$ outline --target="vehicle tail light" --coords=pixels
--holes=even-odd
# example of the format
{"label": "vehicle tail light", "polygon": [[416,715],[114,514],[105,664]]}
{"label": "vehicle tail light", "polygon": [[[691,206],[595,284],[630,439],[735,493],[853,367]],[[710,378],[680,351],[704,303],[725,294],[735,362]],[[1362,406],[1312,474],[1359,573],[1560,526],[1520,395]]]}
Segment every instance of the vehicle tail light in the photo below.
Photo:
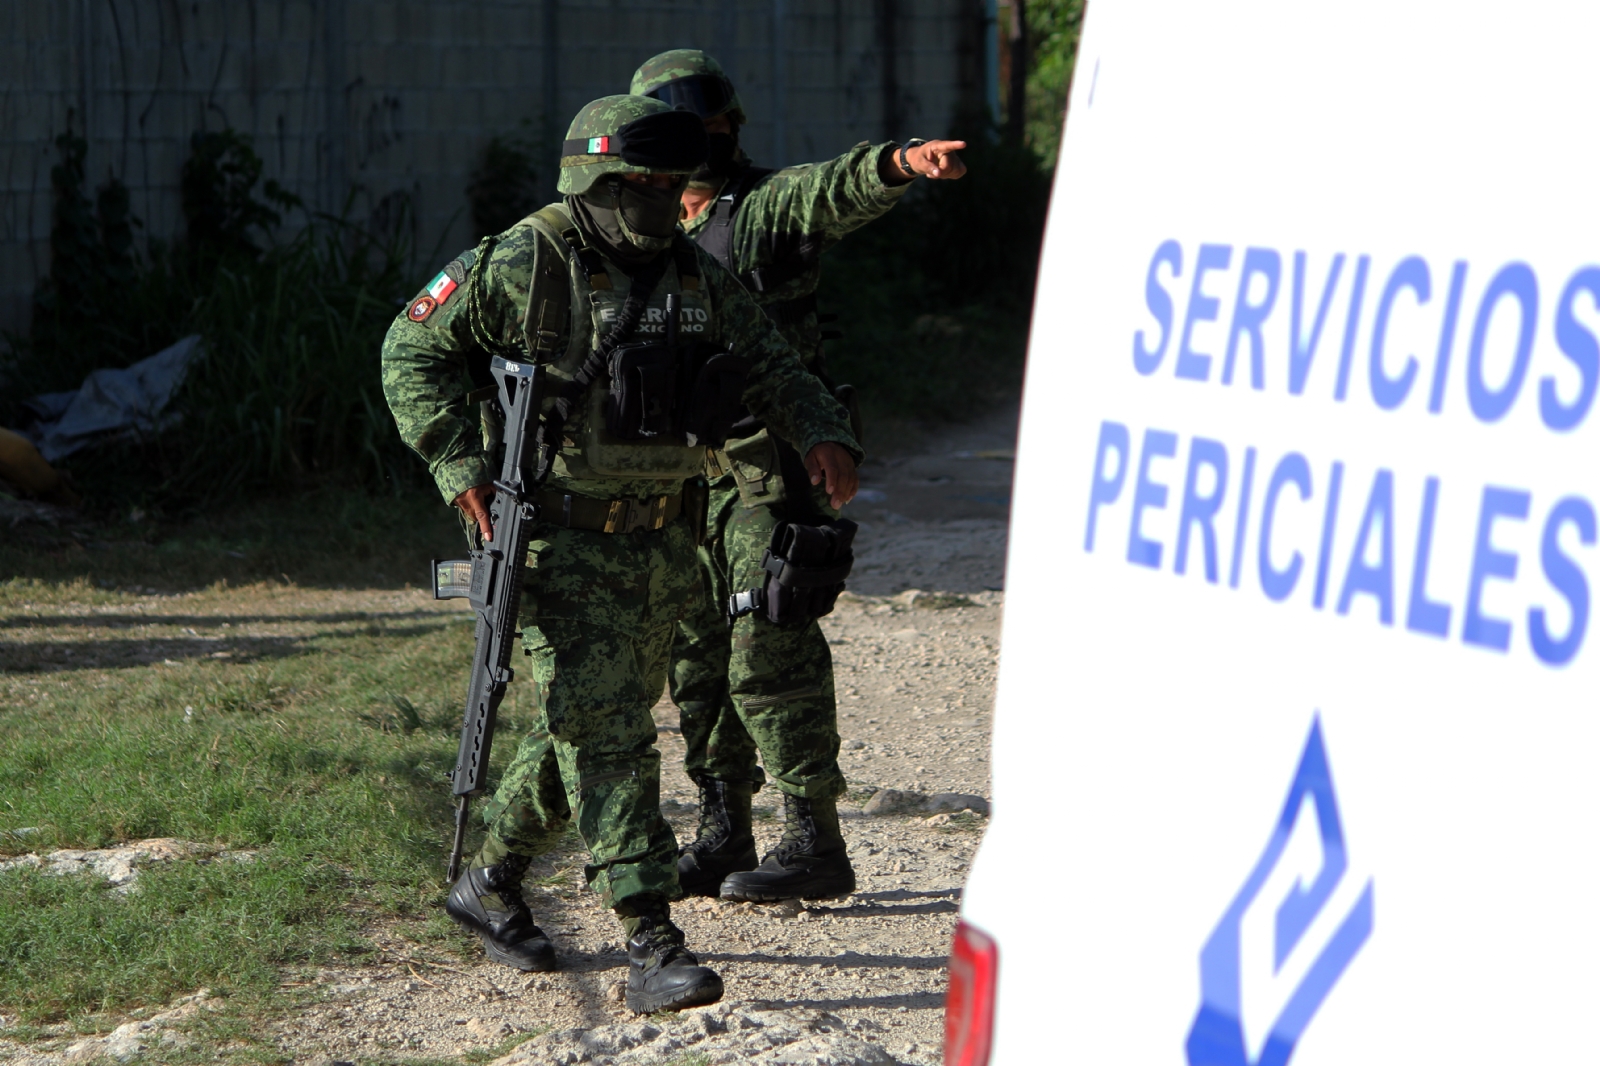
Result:
{"label": "vehicle tail light", "polygon": [[945,1044],[944,1059],[946,1066],[987,1066],[991,1052],[998,965],[998,947],[993,938],[962,920],[956,927],[950,958],[945,1016]]}

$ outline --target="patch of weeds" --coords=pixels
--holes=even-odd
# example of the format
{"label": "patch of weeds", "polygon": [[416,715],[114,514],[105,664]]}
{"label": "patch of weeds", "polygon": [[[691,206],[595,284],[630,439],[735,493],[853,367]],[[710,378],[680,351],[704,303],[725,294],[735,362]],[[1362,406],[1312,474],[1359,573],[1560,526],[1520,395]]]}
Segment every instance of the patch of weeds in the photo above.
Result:
{"label": "patch of weeds", "polygon": [[778,820],[779,816],[776,809],[772,807],[762,806],[753,806],[752,813],[753,820],[761,822],[772,822]]}
{"label": "patch of weeds", "polygon": [[960,181],[924,183],[911,190],[894,210],[848,237],[825,256],[818,296],[822,311],[836,313],[843,340],[826,345],[829,370],[835,380],[856,385],[867,410],[866,445],[871,450],[904,431],[904,423],[968,418],[1004,400],[1014,400],[1020,386],[1039,248],[1050,190],[1050,174],[1028,148],[968,136],[968,174]]}
{"label": "patch of weeds", "polygon": [[874,795],[880,790],[875,786],[850,786],[844,798],[845,803],[857,806],[862,806]]}
{"label": "patch of weeds", "polygon": [[964,595],[943,593],[920,592],[911,599],[911,607],[918,609],[926,609],[939,610],[979,606],[974,601]]}
{"label": "patch of weeds", "polygon": [[[573,874],[580,868],[581,864],[575,865],[567,865],[546,876],[532,880],[533,886],[557,888],[570,888],[573,883]],[[575,841],[576,835],[575,827],[569,826],[563,838],[563,844]]]}
{"label": "patch of weeds", "polygon": [[180,185],[186,232],[174,243],[159,235],[135,244],[127,190],[113,177],[92,209],[85,187],[85,141],[69,133],[56,141],[62,163],[54,169],[51,274],[39,287],[29,336],[6,335],[0,366],[9,388],[0,397],[0,417],[14,425],[27,424],[21,401],[32,394],[76,388],[91,369],[127,366],[192,333],[204,336],[204,352],[190,368],[172,406],[179,418],[160,435],[125,438],[77,453],[63,462],[91,509],[113,511],[161,506],[199,510],[271,486],[296,489],[319,483],[384,491],[423,483],[422,467],[399,441],[372,361],[403,300],[420,281],[411,243],[413,214],[402,193],[366,227],[352,221],[353,191],[342,217],[317,214],[270,181],[255,191],[264,166],[247,137],[226,129],[194,134]]}
{"label": "patch of weeds", "polygon": [[980,833],[986,828],[987,822],[986,818],[974,812],[965,811],[949,814],[949,822],[943,822],[933,827],[938,831],[947,834],[951,833],[964,834]]}
{"label": "patch of weeds", "polygon": [[[698,1051],[687,1051],[664,1062],[662,1066],[710,1066],[711,1060],[707,1053]],[[676,1016],[670,1012],[664,1012],[651,1017],[670,1022]]]}
{"label": "patch of weeds", "polygon": [[358,719],[385,733],[398,732],[403,735],[409,736],[425,726],[422,715],[411,700],[403,696],[397,696],[391,693],[388,698],[392,711],[379,714],[357,714]]}
{"label": "patch of weeds", "polygon": [[532,1030],[512,1034],[498,1043],[485,1048],[472,1048],[463,1053],[461,1060],[474,1066],[494,1060],[508,1054],[517,1047],[551,1030],[553,1026],[543,1026]]}
{"label": "patch of weeds", "polygon": [[248,1003],[224,1003],[220,1009],[205,1010],[184,1021],[177,1027],[186,1039],[175,1045],[152,1043],[141,1057],[141,1061],[166,1066],[198,1066],[202,1063],[226,1062],[248,1066],[281,1066],[292,1060],[275,1045],[255,1034],[254,1023],[266,1016],[282,1017],[287,1013],[278,1003],[256,1001]]}
{"label": "patch of weeds", "polygon": [[278,683],[275,673],[271,668],[249,666],[241,670],[212,680],[203,691],[196,712],[229,715],[260,715],[273,713],[283,708],[295,693],[289,686]]}

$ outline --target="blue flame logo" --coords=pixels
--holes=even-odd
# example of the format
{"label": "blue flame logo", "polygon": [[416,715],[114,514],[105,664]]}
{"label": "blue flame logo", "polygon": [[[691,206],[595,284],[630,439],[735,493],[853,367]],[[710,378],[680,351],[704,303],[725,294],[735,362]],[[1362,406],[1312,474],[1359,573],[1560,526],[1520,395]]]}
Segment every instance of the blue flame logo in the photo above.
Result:
{"label": "blue flame logo", "polygon": [[1347,851],[1319,719],[1315,719],[1274,832],[1261,858],[1201,951],[1201,1006],[1185,1043],[1189,1066],[1285,1066],[1315,1013],[1373,929],[1373,885],[1370,878],[1359,888],[1344,881],[1348,866]]}

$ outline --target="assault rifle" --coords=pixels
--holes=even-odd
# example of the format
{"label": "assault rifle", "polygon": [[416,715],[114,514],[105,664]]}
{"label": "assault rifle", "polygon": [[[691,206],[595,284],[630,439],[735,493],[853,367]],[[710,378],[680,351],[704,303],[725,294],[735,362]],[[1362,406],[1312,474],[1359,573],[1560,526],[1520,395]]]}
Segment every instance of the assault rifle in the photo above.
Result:
{"label": "assault rifle", "polygon": [[456,765],[452,775],[452,791],[457,800],[456,824],[447,877],[452,884],[457,878],[468,822],[469,798],[485,788],[498,709],[515,674],[508,663],[520,636],[516,624],[522,589],[521,574],[533,524],[538,520],[538,506],[533,497],[541,480],[532,470],[548,471],[548,461],[535,463],[536,439],[534,428],[540,412],[542,368],[531,363],[517,363],[493,356],[490,369],[505,419],[503,464],[489,509],[492,535],[468,560],[434,560],[433,581],[435,599],[468,598],[477,617],[475,648]]}

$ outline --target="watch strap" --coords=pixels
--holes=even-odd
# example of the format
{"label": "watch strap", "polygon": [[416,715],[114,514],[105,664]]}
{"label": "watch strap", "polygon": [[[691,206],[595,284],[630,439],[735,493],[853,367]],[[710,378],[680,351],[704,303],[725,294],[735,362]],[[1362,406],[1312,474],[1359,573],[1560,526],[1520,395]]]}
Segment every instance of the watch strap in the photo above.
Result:
{"label": "watch strap", "polygon": [[911,166],[907,154],[908,149],[928,143],[925,139],[913,137],[909,139],[898,148],[898,162],[903,172],[910,175],[913,180],[920,176]]}

